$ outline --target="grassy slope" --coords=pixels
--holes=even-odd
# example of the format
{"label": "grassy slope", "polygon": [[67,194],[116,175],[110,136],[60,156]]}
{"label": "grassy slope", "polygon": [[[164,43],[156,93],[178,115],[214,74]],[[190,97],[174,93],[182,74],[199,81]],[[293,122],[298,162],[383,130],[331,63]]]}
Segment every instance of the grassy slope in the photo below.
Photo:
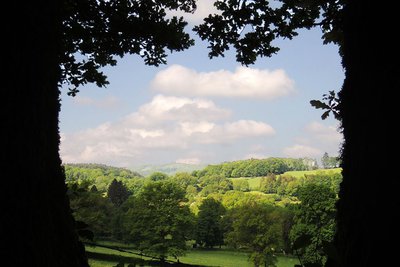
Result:
{"label": "grassy slope", "polygon": [[[234,267],[250,267],[254,265],[248,261],[248,257],[246,253],[236,251],[220,249],[216,249],[212,250],[193,250],[188,252],[186,256],[180,258],[180,262],[188,264],[207,266]],[[127,262],[127,257],[132,258],[139,257],[128,253],[100,247],[93,247],[87,246],[86,250],[93,253],[102,254],[105,258],[109,257],[109,260],[101,259],[96,259],[90,258],[89,261],[91,267],[109,267],[114,266],[118,263],[116,259],[119,255],[121,260]],[[293,267],[298,261],[296,258],[279,256],[278,259],[277,267]],[[144,259],[149,259],[145,257],[141,257]]]}
{"label": "grassy slope", "polygon": [[[336,168],[332,169],[321,169],[306,171],[292,171],[286,172],[282,175],[285,175],[292,176],[296,178],[300,178],[306,175],[318,174],[321,173],[339,173],[341,172],[341,168]],[[259,188],[260,182],[262,177],[243,177],[239,178],[229,178],[234,181],[237,180],[247,180],[251,191],[255,191],[259,190]]]}
{"label": "grassy slope", "polygon": [[[195,250],[191,251],[185,256],[181,258],[181,262],[191,264],[203,265],[210,266],[233,267],[251,267],[255,265],[248,261],[248,256],[246,253],[242,252],[227,250],[222,250],[216,249],[214,250]],[[295,258],[287,257],[278,257],[277,267],[293,267],[299,261]]]}
{"label": "grassy slope", "polygon": [[285,172],[284,175],[288,175],[293,176],[297,178],[303,177],[305,175],[319,174],[326,173],[340,173],[342,169],[340,168],[336,168],[332,169],[320,169],[308,171],[293,171]]}
{"label": "grassy slope", "polygon": [[260,181],[262,177],[243,177],[239,178],[228,178],[234,182],[235,181],[243,180],[247,180],[249,184],[249,186],[251,191],[255,191],[259,190]]}

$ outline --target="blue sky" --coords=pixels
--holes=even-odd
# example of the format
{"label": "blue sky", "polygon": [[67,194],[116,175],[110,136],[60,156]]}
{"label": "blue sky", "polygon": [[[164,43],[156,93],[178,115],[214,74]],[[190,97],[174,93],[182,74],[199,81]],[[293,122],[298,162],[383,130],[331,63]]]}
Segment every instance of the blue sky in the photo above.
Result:
{"label": "blue sky", "polygon": [[[253,65],[245,67],[236,62],[233,50],[223,58],[208,59],[206,44],[195,37],[196,45],[188,50],[168,55],[168,64],[158,67],[146,66],[139,56],[128,56],[119,60],[117,66],[103,69],[111,83],[105,88],[99,88],[94,85],[83,86],[76,97],[66,96],[66,89],[62,93],[62,107],[60,116],[61,148],[60,153],[64,163],[79,162],[101,163],[115,166],[130,167],[143,164],[179,163],[214,163],[248,158],[283,157],[311,157],[319,160],[324,152],[337,156],[342,138],[337,130],[338,122],[331,117],[321,121],[321,111],[310,106],[309,100],[319,99],[330,90],[339,90],[344,76],[337,47],[333,45],[323,45],[319,28],[308,31],[302,31],[294,40],[279,40],[275,42],[281,49],[273,58],[261,58]],[[192,25],[199,22],[201,15],[210,11],[209,1],[202,1],[198,14],[188,18]]]}

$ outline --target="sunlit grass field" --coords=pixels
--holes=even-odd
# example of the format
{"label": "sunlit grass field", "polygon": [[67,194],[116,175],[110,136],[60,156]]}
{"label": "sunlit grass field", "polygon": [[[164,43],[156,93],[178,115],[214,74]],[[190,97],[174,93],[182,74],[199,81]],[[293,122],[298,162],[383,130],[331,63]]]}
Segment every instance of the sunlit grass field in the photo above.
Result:
{"label": "sunlit grass field", "polygon": [[238,178],[231,178],[229,179],[233,181],[233,184],[235,180],[236,181],[244,180],[248,181],[250,190],[252,191],[256,191],[259,190],[261,178],[263,177],[242,177]]}
{"label": "sunlit grass field", "polygon": [[[255,265],[248,260],[248,254],[244,252],[238,252],[238,251],[214,249],[215,250],[193,250],[179,260],[184,263],[199,265],[210,266],[233,267],[252,267]],[[293,267],[298,261],[296,258],[280,256],[278,256],[278,260],[277,267]]]}
{"label": "sunlit grass field", "polygon": [[[283,175],[294,176],[292,177],[299,178],[306,176],[304,175],[322,174],[327,173],[325,174],[336,173],[340,173],[342,169],[340,168],[335,168],[331,169],[321,169],[305,171],[289,171],[284,173]],[[233,181],[245,180],[248,181],[250,190],[253,191],[258,191],[260,187],[260,182],[262,178],[263,177],[242,177],[238,178],[229,178]]]}
{"label": "sunlit grass field", "polygon": [[[254,266],[250,261],[249,263],[247,253],[224,249],[220,249],[204,250],[201,249],[197,250],[192,250],[187,253],[187,255],[180,258],[180,262],[185,264],[197,266],[209,266],[232,267],[250,267]],[[150,258],[138,256],[130,253],[115,250],[101,247],[97,247],[87,246],[85,251],[89,252],[89,263],[91,267],[111,267],[120,262],[124,262],[126,266],[130,263],[136,262],[136,266],[155,266],[149,263]],[[278,256],[278,260],[277,267],[292,267],[299,262],[297,259],[292,257]],[[126,249],[126,250],[130,251],[132,250]]]}
{"label": "sunlit grass field", "polygon": [[292,176],[298,178],[304,177],[305,175],[322,174],[327,173],[325,174],[335,173],[339,173],[343,170],[340,168],[335,168],[331,169],[321,169],[306,171],[289,171],[284,173],[284,175],[287,175]]}

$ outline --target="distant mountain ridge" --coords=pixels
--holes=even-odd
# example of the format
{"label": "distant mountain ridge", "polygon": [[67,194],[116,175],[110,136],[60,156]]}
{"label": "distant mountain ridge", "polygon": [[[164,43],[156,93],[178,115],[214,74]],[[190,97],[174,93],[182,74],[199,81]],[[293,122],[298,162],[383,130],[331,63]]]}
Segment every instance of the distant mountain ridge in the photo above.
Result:
{"label": "distant mountain ridge", "polygon": [[168,175],[173,175],[178,172],[186,172],[191,173],[191,172],[196,170],[200,170],[206,167],[209,164],[195,164],[175,163],[171,163],[167,164],[163,164],[159,165],[148,164],[129,168],[132,170],[139,173],[144,176],[147,176],[155,172],[160,172],[164,173]]}

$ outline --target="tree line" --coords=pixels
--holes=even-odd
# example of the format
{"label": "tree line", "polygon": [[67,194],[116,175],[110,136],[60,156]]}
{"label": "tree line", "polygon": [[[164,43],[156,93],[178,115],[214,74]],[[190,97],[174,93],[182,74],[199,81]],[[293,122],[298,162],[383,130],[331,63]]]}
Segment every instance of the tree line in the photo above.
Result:
{"label": "tree line", "polygon": [[195,172],[195,176],[201,176],[214,174],[218,175],[222,175],[228,178],[249,177],[253,177],[264,176],[271,173],[277,174],[281,174],[288,171],[294,171],[309,170],[317,168],[316,161],[315,159],[305,158],[277,158],[271,157],[264,159],[254,159],[242,160],[230,162],[226,162],[219,164],[208,165],[202,170]]}

